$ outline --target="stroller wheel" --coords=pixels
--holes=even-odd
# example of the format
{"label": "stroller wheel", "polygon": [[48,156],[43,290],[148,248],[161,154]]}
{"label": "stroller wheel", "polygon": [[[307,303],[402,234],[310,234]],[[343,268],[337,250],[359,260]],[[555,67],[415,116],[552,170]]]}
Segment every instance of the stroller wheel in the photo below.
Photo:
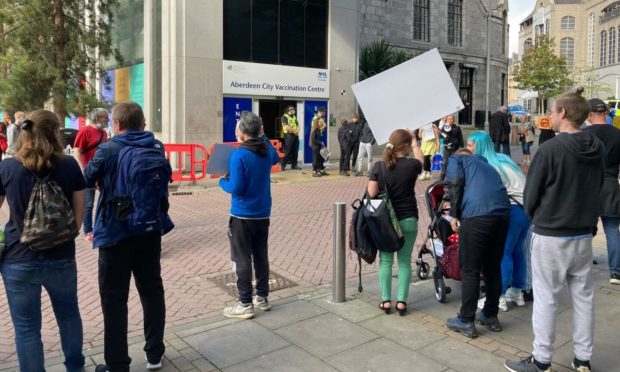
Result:
{"label": "stroller wheel", "polygon": [[417,275],[419,279],[424,280],[428,278],[430,271],[430,266],[427,262],[422,262],[418,265],[417,270]]}
{"label": "stroller wheel", "polygon": [[435,293],[437,301],[441,303],[445,303],[446,301],[446,295],[447,293],[445,283],[443,278],[437,278],[434,280],[435,288]]}

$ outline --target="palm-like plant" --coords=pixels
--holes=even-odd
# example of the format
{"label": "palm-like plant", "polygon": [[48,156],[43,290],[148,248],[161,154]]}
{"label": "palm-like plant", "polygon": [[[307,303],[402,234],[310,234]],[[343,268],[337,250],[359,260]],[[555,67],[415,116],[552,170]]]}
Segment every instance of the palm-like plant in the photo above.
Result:
{"label": "palm-like plant", "polygon": [[389,69],[412,58],[412,55],[391,45],[385,40],[372,42],[362,47],[360,53],[359,68],[360,72],[359,81],[363,80]]}

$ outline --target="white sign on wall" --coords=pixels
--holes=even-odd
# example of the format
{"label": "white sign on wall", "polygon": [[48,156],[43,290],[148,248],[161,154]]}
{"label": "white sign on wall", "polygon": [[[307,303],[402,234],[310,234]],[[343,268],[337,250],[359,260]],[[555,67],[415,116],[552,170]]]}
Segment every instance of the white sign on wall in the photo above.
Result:
{"label": "white sign on wall", "polygon": [[328,70],[287,66],[230,61],[223,60],[223,93],[226,94],[291,97],[314,98],[329,98],[329,77]]}

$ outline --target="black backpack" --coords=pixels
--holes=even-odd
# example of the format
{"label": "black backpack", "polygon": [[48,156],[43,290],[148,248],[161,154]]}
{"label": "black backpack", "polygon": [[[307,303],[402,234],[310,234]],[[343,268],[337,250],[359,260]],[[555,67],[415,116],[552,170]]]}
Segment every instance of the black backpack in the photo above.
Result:
{"label": "black backpack", "polygon": [[363,291],[361,275],[362,260],[369,264],[374,263],[377,255],[377,248],[373,242],[369,235],[368,226],[365,220],[362,212],[363,204],[360,199],[356,199],[351,205],[353,209],[349,227],[348,239],[349,241],[349,249],[355,252],[358,257],[358,275],[359,279],[358,288],[359,293]]}

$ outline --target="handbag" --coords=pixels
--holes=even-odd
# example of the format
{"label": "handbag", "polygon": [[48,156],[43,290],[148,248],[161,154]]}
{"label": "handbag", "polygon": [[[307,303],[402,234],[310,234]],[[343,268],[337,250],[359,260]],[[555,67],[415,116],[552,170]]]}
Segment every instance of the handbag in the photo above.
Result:
{"label": "handbag", "polygon": [[388,193],[384,170],[384,164],[381,162],[382,177],[384,186],[383,191],[379,194],[377,199],[370,199],[367,193],[365,197],[362,211],[368,230],[368,234],[374,244],[379,250],[387,252],[395,252],[401,249],[405,240]]}

